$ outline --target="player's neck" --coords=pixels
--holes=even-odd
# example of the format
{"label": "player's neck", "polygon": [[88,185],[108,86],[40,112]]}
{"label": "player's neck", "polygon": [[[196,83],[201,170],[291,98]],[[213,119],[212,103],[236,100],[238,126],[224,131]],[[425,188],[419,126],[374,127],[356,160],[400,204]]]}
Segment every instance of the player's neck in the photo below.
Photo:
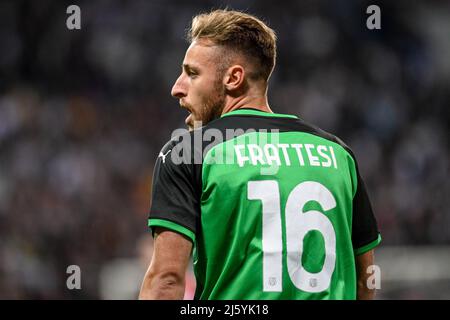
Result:
{"label": "player's neck", "polygon": [[244,108],[250,108],[259,110],[265,112],[273,113],[268,104],[267,97],[266,95],[244,95],[246,96],[234,97],[228,97],[224,108],[222,112],[222,115],[232,111]]}

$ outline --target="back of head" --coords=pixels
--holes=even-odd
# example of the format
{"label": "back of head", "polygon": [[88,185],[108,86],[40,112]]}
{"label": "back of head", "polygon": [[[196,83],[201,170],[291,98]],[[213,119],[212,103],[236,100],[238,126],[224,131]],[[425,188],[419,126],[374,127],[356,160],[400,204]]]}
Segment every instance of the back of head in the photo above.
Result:
{"label": "back of head", "polygon": [[198,15],[193,18],[191,28],[188,33],[188,39],[190,42],[201,39],[208,40],[217,45],[222,46],[225,50],[223,56],[223,61],[226,61],[235,54],[240,54],[252,67],[248,74],[250,79],[255,80],[262,80],[267,82],[274,68],[276,59],[276,37],[275,32],[259,19],[251,15],[238,11],[220,10],[216,10],[209,13],[205,13]]}

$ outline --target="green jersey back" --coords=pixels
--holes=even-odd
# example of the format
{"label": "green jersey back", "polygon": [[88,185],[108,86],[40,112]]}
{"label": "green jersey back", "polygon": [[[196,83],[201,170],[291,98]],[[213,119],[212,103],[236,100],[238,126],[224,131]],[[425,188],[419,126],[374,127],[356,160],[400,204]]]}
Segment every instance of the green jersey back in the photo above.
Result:
{"label": "green jersey back", "polygon": [[173,139],[162,149],[155,168],[149,226],[167,228],[187,236],[194,244],[194,269],[197,281],[196,298],[201,299],[356,299],[356,285],[355,255],[364,253],[378,245],[381,240],[371,206],[353,154],[349,148],[337,138],[291,115],[272,114],[250,109],[240,109],[224,115],[206,126]]}

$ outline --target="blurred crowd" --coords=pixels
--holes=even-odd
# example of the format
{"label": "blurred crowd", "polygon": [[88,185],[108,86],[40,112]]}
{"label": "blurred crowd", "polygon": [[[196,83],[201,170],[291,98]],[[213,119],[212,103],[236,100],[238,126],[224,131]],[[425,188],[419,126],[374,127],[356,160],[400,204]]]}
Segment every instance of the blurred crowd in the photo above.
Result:
{"label": "blurred crowd", "polygon": [[[271,1],[232,1],[226,4],[213,1],[140,0],[126,1],[72,1],[81,7],[81,30],[67,30],[66,4],[62,1],[38,1],[0,1],[0,298],[103,298],[101,279],[105,267],[116,259],[141,257],[139,266],[144,272],[150,258],[139,244],[148,236],[147,222],[153,166],[160,149],[169,138],[173,130],[184,126],[185,114],[170,95],[171,86],[177,77],[187,44],[183,37],[192,17],[201,11],[228,6],[258,15],[277,31],[278,39],[278,62],[270,82],[269,101],[274,112],[294,114],[339,136],[354,150],[369,191],[383,238],[383,245],[450,245],[448,109],[450,101],[450,6],[442,1],[413,2],[405,1],[381,2],[381,30],[367,30],[366,23],[368,1],[286,1],[281,4]],[[69,265],[79,265],[82,271],[82,290],[66,290],[66,270]]]}

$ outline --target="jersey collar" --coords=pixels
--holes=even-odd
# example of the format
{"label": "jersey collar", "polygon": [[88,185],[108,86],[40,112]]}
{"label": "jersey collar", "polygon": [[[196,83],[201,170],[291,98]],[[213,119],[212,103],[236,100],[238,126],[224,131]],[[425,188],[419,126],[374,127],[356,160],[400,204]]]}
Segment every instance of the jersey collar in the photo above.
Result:
{"label": "jersey collar", "polygon": [[232,116],[236,115],[253,116],[259,116],[270,117],[285,118],[289,118],[298,119],[298,117],[294,115],[285,114],[273,113],[265,112],[257,109],[249,108],[243,108],[235,110],[234,110],[225,114],[224,114],[220,117]]}

